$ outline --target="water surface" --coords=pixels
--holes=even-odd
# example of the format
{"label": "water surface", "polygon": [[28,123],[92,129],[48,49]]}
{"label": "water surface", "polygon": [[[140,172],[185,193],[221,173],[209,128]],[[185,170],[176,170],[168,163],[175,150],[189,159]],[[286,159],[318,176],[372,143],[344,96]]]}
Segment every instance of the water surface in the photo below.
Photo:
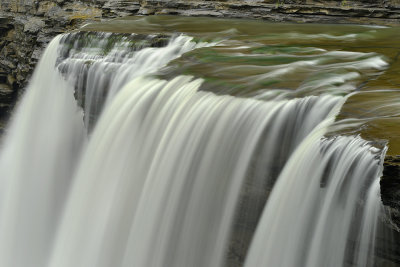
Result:
{"label": "water surface", "polygon": [[396,27],[388,27],[357,25],[304,24],[282,23],[275,23],[252,20],[222,19],[195,17],[159,16],[148,17],[128,17],[84,26],[82,30],[126,33],[170,35],[184,33],[200,41],[216,42],[217,45],[194,50],[173,61],[157,75],[163,78],[171,78],[179,74],[185,74],[203,78],[207,81],[202,86],[202,90],[208,90],[221,94],[227,94],[268,100],[273,99],[287,99],[312,95],[330,94],[337,95],[350,95],[337,119],[357,118],[362,123],[355,128],[340,130],[350,134],[358,133],[368,140],[389,140],[389,155],[400,154],[399,118],[400,82],[400,29]]}

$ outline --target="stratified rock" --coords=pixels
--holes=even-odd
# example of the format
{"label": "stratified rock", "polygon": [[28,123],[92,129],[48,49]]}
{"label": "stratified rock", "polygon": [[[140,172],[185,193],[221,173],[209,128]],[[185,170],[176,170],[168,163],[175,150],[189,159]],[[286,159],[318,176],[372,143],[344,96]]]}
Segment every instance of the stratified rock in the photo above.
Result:
{"label": "stratified rock", "polygon": [[0,136],[3,131],[7,121],[11,114],[11,111],[14,105],[15,99],[14,91],[13,91],[11,87],[6,84],[2,83],[0,83]]}
{"label": "stratified rock", "polygon": [[[13,90],[6,84],[0,83],[0,101],[3,102],[8,102],[12,100]],[[8,103],[11,104],[13,103]]]}
{"label": "stratified rock", "polygon": [[50,1],[41,1],[39,4],[36,14],[36,15],[43,16],[48,13],[51,12],[49,11],[58,7],[57,3]]}
{"label": "stratified rock", "polygon": [[0,15],[0,34],[3,33],[4,33],[9,30],[12,26],[11,25],[11,19],[8,17],[1,17]]}
{"label": "stratified rock", "polygon": [[139,11],[140,7],[140,5],[139,1],[119,0],[107,0],[104,5],[103,8],[107,17],[123,16],[127,16],[135,14]]}
{"label": "stratified rock", "polygon": [[36,17],[31,17],[25,22],[24,27],[24,32],[34,33],[38,33],[45,25],[45,24],[44,20]]}

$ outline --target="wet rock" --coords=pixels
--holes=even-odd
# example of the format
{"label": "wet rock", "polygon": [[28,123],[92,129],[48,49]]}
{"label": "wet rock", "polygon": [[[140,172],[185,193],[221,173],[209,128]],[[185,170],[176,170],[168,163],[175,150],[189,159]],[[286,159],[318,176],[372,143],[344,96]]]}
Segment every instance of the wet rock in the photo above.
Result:
{"label": "wet rock", "polygon": [[44,20],[36,17],[31,17],[33,18],[29,18],[24,25],[24,32],[34,33],[38,33],[45,25],[45,24]]}
{"label": "wet rock", "polygon": [[[388,24],[398,24],[400,10],[391,3],[391,6],[385,5],[385,1],[373,2],[365,0],[363,1],[323,1],[311,0],[307,1],[285,0],[281,1],[271,0],[259,1],[255,0],[231,1],[186,1],[148,0],[141,2],[140,14],[144,15],[151,14],[176,14],[190,16],[210,16],[217,17],[222,16],[226,17],[255,18],[266,19],[276,21],[318,22],[331,23],[355,23],[359,17],[358,23],[369,24],[379,24],[383,23]],[[371,18],[379,20],[371,20]]]}
{"label": "wet rock", "polygon": [[12,61],[10,60],[9,60],[4,59],[0,60],[0,65],[1,65],[5,67],[6,67],[6,69],[12,70],[16,68],[16,64]]}
{"label": "wet rock", "polygon": [[188,10],[190,11],[186,11],[182,14],[189,16],[203,16],[218,17],[222,17],[223,15],[223,13],[221,12],[209,10]]}
{"label": "wet rock", "polygon": [[58,7],[57,3],[49,1],[41,1],[39,4],[38,11],[37,9],[36,15],[43,16],[48,13],[52,10],[57,8]]}
{"label": "wet rock", "polygon": [[139,11],[140,7],[140,5],[139,1],[110,0],[106,1],[103,7],[103,9],[105,12],[105,16],[109,17],[122,16],[127,16],[135,14]]}
{"label": "wet rock", "polygon": [[3,103],[4,102],[3,100],[7,101],[11,101],[12,95],[13,95],[13,91],[10,86],[6,85],[8,84],[1,83],[0,86],[0,99]]}
{"label": "wet rock", "polygon": [[11,111],[14,105],[15,100],[15,96],[14,91],[9,85],[2,83],[0,83],[0,136],[4,129],[4,128],[8,119],[11,115]]}
{"label": "wet rock", "polygon": [[400,156],[387,156],[384,163],[384,169],[381,181],[381,195],[382,201],[385,206],[388,216],[388,221],[392,228],[400,232]]}
{"label": "wet rock", "polygon": [[11,27],[12,29],[12,26],[10,22],[11,22],[11,19],[7,17],[1,17],[0,15],[0,34],[3,33],[7,32]]}
{"label": "wet rock", "polygon": [[13,75],[9,75],[11,74],[7,75],[7,85],[9,85],[13,86],[16,80]]}
{"label": "wet rock", "polygon": [[0,69],[0,82],[1,84],[5,84],[7,80],[7,73],[4,69]]}

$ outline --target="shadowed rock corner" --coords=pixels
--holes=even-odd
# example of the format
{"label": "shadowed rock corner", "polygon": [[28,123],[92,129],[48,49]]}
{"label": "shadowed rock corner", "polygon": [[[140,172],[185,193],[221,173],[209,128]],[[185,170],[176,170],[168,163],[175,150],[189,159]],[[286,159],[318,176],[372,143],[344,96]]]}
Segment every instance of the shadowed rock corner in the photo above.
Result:
{"label": "shadowed rock corner", "polygon": [[400,155],[395,156],[387,156],[384,163],[384,168],[382,177],[381,182],[381,193],[382,201],[388,214],[390,221],[391,226],[400,233]]}
{"label": "shadowed rock corner", "polygon": [[[14,80],[9,75],[9,73],[6,68],[0,67],[0,135],[3,133],[5,126],[10,115],[11,110],[14,104],[14,91],[11,86],[7,85]],[[0,17],[0,51],[5,46],[6,42],[4,38],[12,27],[10,22],[10,18],[6,17]],[[3,62],[6,65],[14,65],[10,62],[1,61],[3,66]]]}
{"label": "shadowed rock corner", "polygon": [[382,177],[380,182],[381,188],[381,197],[385,210],[385,214],[383,220],[383,229],[381,229],[381,233],[377,235],[376,262],[377,266],[386,266],[390,267],[399,266],[400,262],[400,242],[399,244],[400,236],[400,155],[394,156],[386,156],[384,163],[384,168]]}
{"label": "shadowed rock corner", "polygon": [[8,120],[11,114],[11,111],[14,105],[14,93],[12,89],[6,84],[2,83],[0,83],[0,135],[3,133]]}

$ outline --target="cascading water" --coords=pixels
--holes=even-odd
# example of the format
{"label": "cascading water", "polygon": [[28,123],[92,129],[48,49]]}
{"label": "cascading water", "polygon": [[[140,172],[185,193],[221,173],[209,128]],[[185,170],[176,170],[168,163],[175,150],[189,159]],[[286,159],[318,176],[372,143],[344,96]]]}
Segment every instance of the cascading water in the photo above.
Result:
{"label": "cascading water", "polygon": [[[107,33],[98,35],[88,34],[81,36],[83,33],[72,33],[74,34],[65,35],[61,41],[63,43],[68,43],[60,52],[65,58],[59,65],[60,70],[75,84],[78,99],[85,102],[81,103],[85,108],[85,124],[90,128],[94,117],[98,117],[102,108],[103,102],[107,99],[112,99],[117,92],[125,84],[134,78],[141,75],[154,73],[169,62],[194,48],[198,48],[209,45],[206,43],[199,43],[191,42],[192,38],[185,36],[179,36],[172,38],[170,42],[166,43],[168,37],[162,36],[146,36],[145,40],[140,40],[143,36],[129,35],[118,38],[120,36]],[[132,45],[132,40],[139,39],[139,45]],[[82,45],[82,39],[89,39],[86,43]],[[161,47],[148,47],[154,45],[157,45]]]}
{"label": "cascading water", "polygon": [[[348,240],[354,238],[350,230],[354,219],[359,201],[364,200],[369,204],[374,203],[367,208],[375,207],[375,210],[367,210],[362,222],[361,232],[354,235],[361,236],[361,243],[362,251],[354,263],[355,266],[374,266],[372,262],[367,263],[369,253],[368,246],[374,233],[374,227],[368,224],[375,224],[379,210],[379,193],[376,189],[377,179],[381,174],[380,162],[381,158],[380,151],[372,147],[365,141],[359,138],[340,137],[333,140],[325,140],[321,139],[325,129],[317,129],[307,137],[291,158],[280,175],[267,203],[251,246],[245,266],[343,266],[346,262],[346,247]],[[282,258],[281,251],[289,251],[288,255]],[[372,183],[372,192],[368,193]]]}
{"label": "cascading water", "polygon": [[65,201],[72,175],[84,142],[84,127],[82,119],[82,113],[78,109],[73,96],[73,88],[67,84],[54,67],[57,60],[60,37],[57,37],[49,46],[40,62],[12,123],[8,135],[4,141],[0,158],[1,197],[0,202],[0,266],[43,266],[50,251]]}
{"label": "cascading water", "polygon": [[[215,94],[201,90],[206,81],[184,74],[167,80],[153,77],[168,63],[195,49],[209,47],[216,43],[197,42],[185,35],[172,37],[125,35],[72,33],[55,38],[45,52],[3,142],[0,159],[1,190],[0,207],[0,267],[128,267],[132,266],[159,267],[202,267],[233,266],[227,259],[227,252],[235,241],[238,224],[248,229],[250,238],[243,249],[245,267],[272,266],[373,266],[374,235],[380,210],[379,183],[386,148],[379,149],[357,136],[325,137],[347,97],[343,95],[322,94],[300,98],[274,97],[263,92],[254,99]],[[351,57],[355,60],[372,58],[375,63],[371,68],[382,69],[386,62],[374,55],[360,53]],[[304,83],[300,91],[314,87],[319,93],[323,86],[319,81]],[[350,70],[369,68],[361,63]],[[156,37],[163,40],[154,46],[150,45]],[[132,40],[141,44],[132,47]],[[94,128],[87,134],[85,128]]]}

